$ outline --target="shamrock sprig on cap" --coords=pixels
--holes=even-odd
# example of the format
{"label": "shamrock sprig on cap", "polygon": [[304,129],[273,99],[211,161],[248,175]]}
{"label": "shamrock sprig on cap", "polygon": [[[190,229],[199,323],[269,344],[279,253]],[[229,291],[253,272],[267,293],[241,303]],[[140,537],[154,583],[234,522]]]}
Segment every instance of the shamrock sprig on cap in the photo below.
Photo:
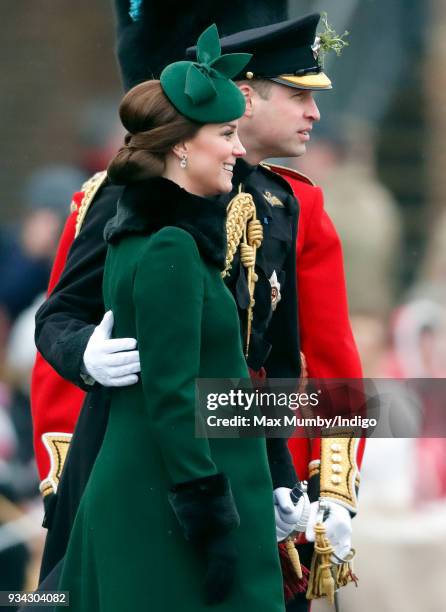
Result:
{"label": "shamrock sprig on cap", "polygon": [[350,45],[345,39],[349,34],[349,33],[346,29],[342,35],[338,35],[333,27],[328,22],[328,17],[326,11],[321,14],[321,21],[324,28],[325,28],[323,32],[318,32],[315,44],[319,53],[319,58],[322,65],[323,65],[326,53],[333,50],[337,56],[340,56],[345,47]]}

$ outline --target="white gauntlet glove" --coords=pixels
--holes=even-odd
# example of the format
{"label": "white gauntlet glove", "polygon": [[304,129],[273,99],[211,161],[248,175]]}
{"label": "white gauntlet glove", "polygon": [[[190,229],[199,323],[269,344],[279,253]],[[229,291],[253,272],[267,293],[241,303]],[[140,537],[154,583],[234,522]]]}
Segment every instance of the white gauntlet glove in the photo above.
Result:
{"label": "white gauntlet glove", "polygon": [[308,520],[310,505],[306,492],[302,493],[295,506],[290,495],[293,490],[285,487],[280,487],[275,489],[273,493],[275,514],[276,532],[276,537],[278,542],[283,540],[295,531],[304,531]]}
{"label": "white gauntlet glove", "polygon": [[134,384],[139,380],[137,375],[141,370],[138,350],[135,350],[137,343],[135,338],[123,338],[111,339],[111,334],[114,322],[112,311],[107,311],[101,322],[95,329],[89,340],[83,356],[83,362],[86,370],[91,377],[100,384],[107,387],[121,387]]}
{"label": "white gauntlet glove", "polygon": [[[351,549],[351,536],[352,530],[351,517],[349,511],[342,505],[325,497],[324,500],[328,507],[328,515],[324,522],[327,537],[334,549],[334,553],[339,559],[343,559],[347,556]],[[305,535],[307,540],[311,542],[315,540],[314,526],[316,522],[319,506],[319,502],[312,502],[310,509],[310,515]]]}

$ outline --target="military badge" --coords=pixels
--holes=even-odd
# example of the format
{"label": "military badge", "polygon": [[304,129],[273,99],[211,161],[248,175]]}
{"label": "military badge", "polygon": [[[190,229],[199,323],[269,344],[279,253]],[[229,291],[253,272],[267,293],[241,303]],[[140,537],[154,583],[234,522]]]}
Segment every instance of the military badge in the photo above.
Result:
{"label": "military badge", "polygon": [[264,191],[263,194],[264,197],[271,206],[278,207],[286,207],[283,203],[278,197],[274,195],[269,191]]}
{"label": "military badge", "polygon": [[280,290],[281,286],[278,280],[277,275],[275,270],[269,279],[271,287],[271,307],[274,312],[276,308],[281,299],[281,295]]}
{"label": "military badge", "polygon": [[321,45],[321,40],[319,36],[317,36],[312,46],[311,47],[313,54],[315,60],[318,60],[319,53]]}

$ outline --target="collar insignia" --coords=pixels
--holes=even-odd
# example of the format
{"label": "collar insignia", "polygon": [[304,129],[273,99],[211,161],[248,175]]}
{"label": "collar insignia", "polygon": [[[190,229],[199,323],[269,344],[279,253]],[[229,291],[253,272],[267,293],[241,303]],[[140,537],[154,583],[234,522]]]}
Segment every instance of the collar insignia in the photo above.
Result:
{"label": "collar insignia", "polygon": [[278,197],[274,195],[269,191],[264,191],[263,194],[264,197],[271,206],[276,207],[286,207],[283,203]]}

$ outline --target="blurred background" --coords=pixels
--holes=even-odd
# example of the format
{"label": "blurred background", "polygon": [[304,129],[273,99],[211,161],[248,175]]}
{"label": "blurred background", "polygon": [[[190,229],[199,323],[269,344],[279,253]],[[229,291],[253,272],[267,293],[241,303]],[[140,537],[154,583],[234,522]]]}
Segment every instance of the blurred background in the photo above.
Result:
{"label": "blurred background", "polygon": [[[326,207],[342,238],[352,322],[367,377],[445,377],[446,369],[446,171],[446,4],[441,0],[288,0],[289,17],[325,10],[338,33],[349,30],[348,45],[341,57],[327,56],[325,69],[334,82],[334,90],[316,96],[323,119],[314,128],[306,156],[286,161],[324,187]],[[2,75],[0,140],[3,144],[0,210],[0,590],[34,589],[43,540],[42,509],[33,457],[29,403],[29,377],[34,358],[33,328],[35,312],[44,295],[57,242],[73,195],[89,175],[104,168],[123,137],[116,116],[122,90],[114,55],[114,26],[110,0],[33,0],[0,3],[0,21],[4,25],[0,42],[0,64]],[[446,542],[446,449],[444,439],[373,440],[368,444],[362,472],[361,509],[354,523],[354,544],[358,551],[356,571],[360,578],[360,588],[347,587],[341,597],[342,611],[437,611],[446,607],[442,578],[446,569],[443,552]]]}

